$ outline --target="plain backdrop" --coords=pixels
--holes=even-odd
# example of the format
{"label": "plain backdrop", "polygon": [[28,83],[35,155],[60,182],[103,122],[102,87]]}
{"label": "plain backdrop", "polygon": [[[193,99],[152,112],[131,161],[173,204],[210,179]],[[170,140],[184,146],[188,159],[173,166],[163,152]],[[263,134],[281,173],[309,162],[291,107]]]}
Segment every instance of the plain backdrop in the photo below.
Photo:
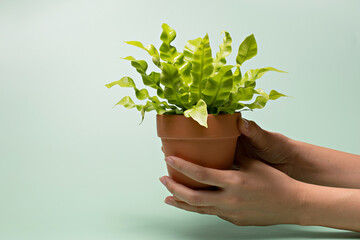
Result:
{"label": "plain backdrop", "polygon": [[268,103],[265,109],[243,113],[244,117],[251,119],[267,130],[280,132],[295,139],[360,155],[359,67],[360,63],[360,1],[341,0],[337,1],[304,0],[300,1],[213,1],[209,0],[155,1],[76,0],[50,1],[0,0],[0,239],[103,239],[268,239],[345,238],[354,237],[355,233],[318,227],[281,226],[263,227],[237,227],[213,216],[198,215],[169,207],[162,202],[168,194],[158,180],[166,171],[159,139],[156,135],[155,112],[148,113],[140,126],[140,112],[112,106],[125,95],[133,96],[133,90],[116,87],[108,89],[103,85],[127,75],[134,78],[141,88],[141,80],[129,63],[119,58],[130,55],[151,61],[146,52],[128,45],[122,41],[135,40],[160,47],[161,23],[167,23],[177,31],[175,46],[181,51],[187,40],[202,37],[208,32],[214,57],[223,38],[221,31],[229,31],[233,39],[233,53],[227,61],[234,65],[238,46],[245,37],[253,33],[258,41],[258,55],[244,64],[243,70],[270,66],[285,70],[289,74],[269,73],[258,81],[258,86],[269,92],[272,88],[292,96]]}

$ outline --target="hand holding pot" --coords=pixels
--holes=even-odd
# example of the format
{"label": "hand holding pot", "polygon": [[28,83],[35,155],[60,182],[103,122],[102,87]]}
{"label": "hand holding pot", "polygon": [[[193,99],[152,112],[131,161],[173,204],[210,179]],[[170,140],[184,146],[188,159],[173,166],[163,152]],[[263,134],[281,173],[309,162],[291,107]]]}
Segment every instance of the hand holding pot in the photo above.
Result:
{"label": "hand holding pot", "polygon": [[178,171],[199,182],[220,187],[218,191],[200,190],[194,190],[176,182],[169,177],[165,176],[159,179],[173,195],[165,199],[166,203],[185,210],[206,214],[216,215],[237,225],[268,225],[284,223],[297,223],[297,217],[300,210],[300,182],[292,179],[283,173],[257,160],[250,158],[245,158],[241,160],[241,170],[221,170],[203,167],[176,157],[167,157],[166,162]]}
{"label": "hand holding pot", "polygon": [[238,139],[237,147],[236,152],[235,165],[239,164],[242,160],[243,155],[260,160],[274,167],[290,176],[292,175],[294,162],[294,150],[291,144],[293,140],[279,133],[267,131],[258,126],[255,122],[242,119],[242,121],[239,121],[239,129],[242,135]]}
{"label": "hand holding pot", "polygon": [[260,160],[277,169],[285,173],[289,176],[295,179],[303,182],[334,187],[360,188],[360,163],[360,156],[314,145],[307,143],[291,139],[281,134],[264,130],[254,122],[243,119],[239,123],[238,127],[242,135],[238,139],[236,150],[235,165],[241,163],[243,155]]}

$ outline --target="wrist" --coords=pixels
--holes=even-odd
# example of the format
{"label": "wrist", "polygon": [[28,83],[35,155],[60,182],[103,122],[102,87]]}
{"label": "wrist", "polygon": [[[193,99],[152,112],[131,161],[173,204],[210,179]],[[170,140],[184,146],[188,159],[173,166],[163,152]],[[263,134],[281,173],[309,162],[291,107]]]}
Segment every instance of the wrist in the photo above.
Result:
{"label": "wrist", "polygon": [[287,223],[305,226],[308,225],[309,221],[308,222],[309,197],[308,199],[309,193],[308,184],[293,179],[294,183],[292,189],[295,191],[289,191],[291,199],[287,202],[291,203],[290,208],[289,207],[290,213],[287,215],[291,218],[289,219],[288,219]]}
{"label": "wrist", "polygon": [[296,204],[297,206],[295,216],[296,214],[295,223],[295,224],[303,226],[307,226],[311,225],[311,218],[309,212],[310,207],[311,191],[311,185],[303,182],[297,181],[298,184],[296,198]]}
{"label": "wrist", "polygon": [[288,138],[287,141],[288,150],[289,154],[289,164],[290,172],[291,174],[289,176],[297,180],[308,183],[312,183],[311,175],[317,174],[318,168],[313,165],[316,164],[312,161],[309,161],[307,155],[308,155],[310,150],[306,150],[303,142],[302,142]]}
{"label": "wrist", "polygon": [[278,141],[273,141],[281,144],[278,144],[279,148],[278,152],[282,152],[282,156],[280,156],[280,159],[283,159],[283,163],[286,163],[287,168],[285,172],[290,177],[294,178],[294,175],[297,175],[298,169],[297,162],[299,158],[298,155],[299,155],[297,149],[298,148],[297,141],[290,138],[284,135],[276,133],[273,134],[277,134],[276,139],[277,137]]}
{"label": "wrist", "polygon": [[299,208],[298,217],[296,220],[296,224],[304,226],[321,226],[347,230],[357,231],[360,232],[360,225],[359,221],[360,213],[360,190],[358,189],[339,188],[315,185],[304,183],[300,184],[298,203]]}

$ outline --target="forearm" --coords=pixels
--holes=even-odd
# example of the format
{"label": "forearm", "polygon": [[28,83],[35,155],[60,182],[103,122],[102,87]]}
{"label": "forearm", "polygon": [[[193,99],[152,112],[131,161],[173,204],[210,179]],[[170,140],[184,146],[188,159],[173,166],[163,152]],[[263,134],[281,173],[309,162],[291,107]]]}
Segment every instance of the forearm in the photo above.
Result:
{"label": "forearm", "polygon": [[355,231],[360,232],[360,190],[356,189],[337,188],[331,187],[320,186],[304,183],[302,183],[301,192],[301,206],[299,216],[299,224],[306,226],[322,226]]}
{"label": "forearm", "polygon": [[296,179],[304,182],[327,186],[351,188],[360,188],[360,155],[351,154],[305,143],[303,142],[292,140],[291,143],[293,151],[292,177]]}

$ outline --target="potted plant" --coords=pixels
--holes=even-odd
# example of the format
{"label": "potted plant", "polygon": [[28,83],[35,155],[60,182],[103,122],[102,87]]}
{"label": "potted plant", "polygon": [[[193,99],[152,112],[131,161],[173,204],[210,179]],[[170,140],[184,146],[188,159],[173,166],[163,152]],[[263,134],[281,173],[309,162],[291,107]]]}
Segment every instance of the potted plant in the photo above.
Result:
{"label": "potted plant", "polygon": [[[180,52],[171,44],[176,36],[176,31],[164,23],[162,27],[161,39],[162,43],[158,51],[153,44],[145,46],[137,41],[126,41],[125,43],[138,47],[146,51],[152,57],[152,61],[160,71],[147,72],[148,65],[146,61],[136,59],[130,56],[125,57],[141,76],[143,84],[155,90],[158,96],[151,96],[146,88],[139,89],[132,78],[126,76],[118,80],[104,85],[109,88],[117,85],[124,87],[130,87],[134,89],[136,98],[140,100],[147,100],[145,104],[137,104],[128,96],[123,97],[116,105],[121,105],[129,109],[135,108],[141,112],[142,122],[146,112],[155,110],[157,114],[157,132],[162,141],[165,156],[174,155],[203,166],[221,169],[230,169],[233,163],[237,139],[240,134],[237,127],[237,121],[241,116],[240,111],[247,110],[260,109],[264,107],[268,100],[274,100],[285,95],[272,89],[268,95],[261,88],[255,89],[257,80],[269,71],[285,72],[274,68],[268,67],[248,70],[242,75],[241,68],[244,62],[254,57],[257,53],[257,45],[254,35],[248,36],[239,46],[235,65],[226,65],[226,58],[232,51],[232,40],[229,33],[224,31],[225,36],[219,50],[213,59],[207,33],[205,37],[187,41],[184,50]],[[193,188],[203,188],[210,187],[194,181],[167,166],[169,175],[175,180]]]}

